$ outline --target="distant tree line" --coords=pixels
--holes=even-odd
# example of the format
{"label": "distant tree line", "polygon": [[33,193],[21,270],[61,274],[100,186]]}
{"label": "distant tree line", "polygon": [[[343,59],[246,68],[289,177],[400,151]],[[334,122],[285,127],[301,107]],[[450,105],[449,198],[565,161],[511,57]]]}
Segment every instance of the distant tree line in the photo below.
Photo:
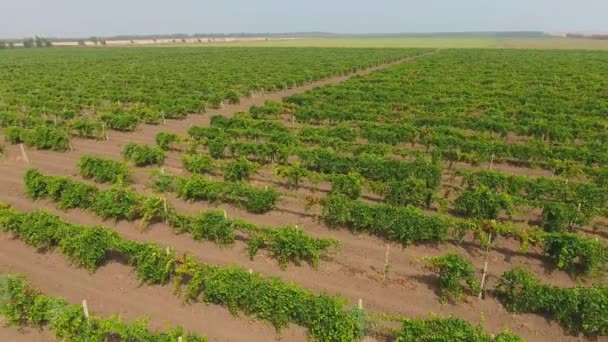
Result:
{"label": "distant tree line", "polygon": [[0,41],[0,49],[14,48],[14,43],[11,41],[7,42],[3,41]]}
{"label": "distant tree line", "polygon": [[36,47],[40,48],[49,47],[53,46],[51,41],[41,37],[37,36],[33,37],[35,38],[27,38],[23,40],[23,47],[26,48],[31,48]]}

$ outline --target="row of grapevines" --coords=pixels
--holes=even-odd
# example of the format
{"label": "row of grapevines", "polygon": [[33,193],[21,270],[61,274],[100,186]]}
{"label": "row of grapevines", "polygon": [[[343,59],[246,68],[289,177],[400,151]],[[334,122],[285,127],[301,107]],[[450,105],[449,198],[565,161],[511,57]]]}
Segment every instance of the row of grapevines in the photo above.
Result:
{"label": "row of grapevines", "polygon": [[600,137],[605,138],[605,126],[601,119],[606,108],[603,99],[602,86],[606,73],[596,62],[607,58],[605,53],[576,51],[566,53],[551,51],[516,51],[496,50],[476,51],[453,50],[441,52],[429,57],[419,59],[361,77],[351,79],[338,85],[316,89],[289,97],[286,102],[295,105],[295,115],[299,121],[318,121],[327,119],[335,121],[352,120],[375,122],[406,122],[417,126],[442,127],[457,127],[468,130],[491,131],[505,135],[509,132],[557,141],[596,140]]}
{"label": "row of grapevines", "polygon": [[130,182],[131,178],[131,172],[129,168],[125,163],[108,159],[92,156],[84,156],[79,159],[78,167],[80,175],[85,178],[93,180],[98,183],[115,183],[120,181],[124,183]]}
{"label": "row of grapevines", "polygon": [[4,317],[8,323],[21,327],[29,326],[37,328],[49,327],[59,341],[106,341],[110,340],[164,342],[175,342],[180,337],[182,341],[199,342],[207,341],[205,337],[190,333],[185,333],[182,327],[171,328],[168,332],[154,332],[149,329],[147,320],[139,319],[131,323],[124,322],[117,314],[108,318],[92,315],[86,318],[81,306],[70,304],[62,298],[47,296],[31,286],[25,277],[20,276],[6,275],[0,275],[0,315]]}
{"label": "row of grapevines", "polygon": [[573,275],[580,274],[596,274],[605,270],[608,266],[608,246],[598,240],[573,233],[557,232],[545,232],[535,227],[522,228],[509,224],[500,224],[495,221],[477,220],[466,220],[451,218],[440,214],[428,215],[419,209],[412,207],[396,207],[384,205],[372,205],[359,201],[353,201],[342,195],[331,195],[324,200],[322,217],[326,223],[332,226],[345,226],[356,232],[364,232],[404,244],[421,243],[441,243],[449,241],[461,241],[467,231],[472,231],[483,246],[487,246],[486,233],[492,232],[496,236],[518,239],[522,244],[522,248],[526,248],[530,245],[538,245],[542,247],[546,255],[550,257],[556,268],[566,271]]}
{"label": "row of grapevines", "polygon": [[122,155],[125,159],[130,161],[134,163],[134,165],[140,167],[152,165],[162,165],[166,157],[165,151],[157,147],[151,147],[147,145],[132,143],[132,142],[125,145],[122,151]]}
{"label": "row of grapevines", "polygon": [[113,256],[118,255],[119,259],[126,260],[134,267],[140,281],[151,284],[164,284],[173,281],[176,292],[183,292],[183,299],[190,301],[201,301],[226,306],[234,315],[239,311],[269,321],[278,328],[284,327],[289,323],[295,323],[308,328],[311,335],[320,341],[335,341],[352,340],[358,337],[357,309],[349,309],[344,299],[323,294],[318,295],[276,278],[266,278],[256,273],[250,274],[247,270],[235,267],[225,268],[203,264],[188,256],[178,257],[170,250],[166,250],[153,244],[124,240],[111,230],[106,228],[71,225],[50,214],[41,211],[29,213],[20,213],[5,207],[0,210],[0,229],[12,232],[18,237],[34,247],[58,248],[75,264],[94,270]]}
{"label": "row of grapevines", "polygon": [[404,319],[395,341],[399,342],[442,341],[459,341],[463,342],[467,341],[484,342],[524,342],[522,338],[506,330],[495,335],[486,333],[480,326],[474,326],[462,319],[456,318],[446,318],[432,317],[426,320],[414,319]]}
{"label": "row of grapevines", "polygon": [[212,202],[223,202],[232,203],[242,207],[249,212],[257,214],[265,213],[275,208],[276,203],[279,198],[279,193],[273,188],[259,189],[240,182],[226,182],[209,180],[199,175],[193,175],[189,177],[174,177],[174,186],[171,187],[180,198],[196,201],[201,200]]}
{"label": "row of grapevines", "polygon": [[591,217],[598,214],[602,214],[602,210],[608,205],[608,192],[605,187],[590,183],[581,183],[565,182],[557,179],[541,177],[533,179],[525,176],[509,175],[494,171],[480,171],[478,172],[459,172],[463,177],[463,182],[469,187],[485,186],[494,191],[498,191],[522,198],[529,204],[542,207],[546,203],[552,203],[556,202],[573,207]]}
{"label": "row of grapevines", "polygon": [[[3,204],[0,208],[0,230],[12,232],[17,237],[35,247],[57,248],[76,265],[84,266],[93,271],[108,260],[115,257],[119,260],[125,260],[134,268],[139,279],[147,284],[162,284],[173,282],[175,293],[187,301],[200,301],[226,306],[234,315],[241,311],[251,316],[270,321],[278,330],[291,322],[307,327],[311,336],[320,341],[354,341],[366,335],[366,320],[373,320],[374,326],[378,323],[376,318],[368,316],[360,309],[351,307],[346,300],[338,296],[330,296],[324,293],[317,294],[276,278],[267,278],[257,273],[250,273],[244,269],[235,267],[225,268],[203,264],[187,255],[179,257],[170,249],[164,249],[153,244],[124,240],[108,228],[72,225],[51,214],[41,211],[21,213]],[[401,341],[416,341],[431,335],[431,329],[436,329],[434,336],[445,339],[453,334],[484,337],[481,341],[492,341],[488,335],[462,320],[453,318],[445,319],[435,317],[428,320],[399,318],[403,328],[388,333],[389,337]],[[499,334],[510,339],[498,339],[494,341],[520,341],[512,334],[506,332]]]}
{"label": "row of grapevines", "polygon": [[70,149],[69,136],[64,130],[50,126],[36,126],[32,128],[26,128],[10,127],[6,129],[6,137],[12,144],[23,143],[32,148],[43,150],[64,151]]}
{"label": "row of grapevines", "polygon": [[528,271],[521,268],[516,268],[503,274],[500,278],[494,292],[505,305],[509,311],[519,313],[533,313],[542,314],[556,320],[563,326],[573,333],[581,332],[589,336],[608,336],[608,316],[605,311],[608,306],[608,288],[602,285],[587,287],[578,286],[571,288],[565,288],[543,284]]}
{"label": "row of grapevines", "polygon": [[165,222],[174,229],[176,233],[189,233],[197,240],[204,239],[224,245],[234,244],[239,231],[247,243],[247,251],[252,259],[261,248],[268,250],[278,260],[281,267],[285,268],[290,261],[298,264],[305,260],[315,267],[319,264],[320,256],[339,244],[336,240],[311,237],[296,227],[268,228],[237,220],[229,220],[222,212],[214,211],[203,212],[196,216],[177,213],[165,198],[157,196],[143,196],[118,184],[105,191],[101,191],[95,187],[63,177],[46,176],[31,168],[25,175],[26,194],[32,199],[49,198],[58,203],[59,207],[65,209],[75,208],[90,209],[103,219],[128,220],[140,220],[140,228],[144,229],[150,222]]}
{"label": "row of grapevines", "polygon": [[[273,91],[299,85],[333,75],[341,74],[420,53],[421,50],[387,49],[335,49],[229,48],[196,48],[151,50],[138,48],[129,51],[113,48],[106,48],[92,51],[56,49],[33,55],[24,51],[15,50],[3,54],[0,70],[0,95],[5,101],[2,110],[7,115],[3,119],[17,126],[36,119],[43,125],[61,124],[63,120],[85,117],[100,118],[119,129],[129,126],[129,116],[145,122],[158,123],[164,117],[182,117],[190,113],[200,112],[206,107],[219,107],[225,101],[236,103],[240,97],[249,95],[255,91]],[[15,79],[10,71],[19,68],[21,77]],[[42,72],[38,65],[41,60],[45,62]],[[47,117],[55,118],[50,123],[44,122]],[[253,62],[257,68],[251,68]],[[0,126],[7,127],[1,121]]]}
{"label": "row of grapevines", "polygon": [[[440,180],[441,168],[434,164],[420,160],[413,164],[393,159],[370,156],[368,159],[342,156],[322,148],[312,150],[304,144],[312,133],[306,133],[307,129],[301,129],[299,135],[293,135],[290,130],[279,122],[271,121],[257,121],[240,117],[229,119],[216,116],[212,118],[211,127],[200,127],[194,126],[189,129],[189,134],[194,140],[203,142],[213,157],[224,157],[225,150],[229,150],[232,156],[251,156],[255,159],[264,162],[275,160],[286,160],[288,155],[295,154],[299,156],[303,165],[312,170],[327,173],[346,173],[357,171],[367,178],[374,180],[390,180],[414,177],[426,180],[430,187],[436,187]],[[348,127],[337,127],[332,130],[331,137],[340,137],[339,141],[351,141],[355,139]],[[242,137],[254,138],[256,143],[243,142]],[[257,139],[262,137],[266,138],[263,144]],[[379,166],[374,168],[374,163]],[[308,131],[314,130],[310,127]]]}

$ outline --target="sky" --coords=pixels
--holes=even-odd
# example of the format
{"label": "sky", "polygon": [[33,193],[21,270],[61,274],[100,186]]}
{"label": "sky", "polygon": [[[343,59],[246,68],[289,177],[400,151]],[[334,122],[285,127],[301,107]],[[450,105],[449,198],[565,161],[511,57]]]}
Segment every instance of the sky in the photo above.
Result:
{"label": "sky", "polygon": [[354,0],[223,0],[219,1],[185,0],[0,0],[0,38],[17,38],[36,35],[50,37],[74,37],[107,36],[126,34],[216,33],[303,32],[364,33],[499,31],[533,30],[555,32],[608,33],[608,0],[372,0],[368,1]]}

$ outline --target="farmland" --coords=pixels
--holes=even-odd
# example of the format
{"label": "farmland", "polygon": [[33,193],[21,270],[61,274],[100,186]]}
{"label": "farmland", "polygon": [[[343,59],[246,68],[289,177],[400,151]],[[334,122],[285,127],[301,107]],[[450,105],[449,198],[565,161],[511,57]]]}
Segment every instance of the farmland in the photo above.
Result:
{"label": "farmland", "polygon": [[[0,163],[0,280],[0,312],[7,323],[45,328],[42,333],[69,338],[79,329],[96,337],[121,332],[123,338],[210,340],[214,341],[319,340],[422,341],[460,336],[462,341],[581,341],[608,334],[606,277],[608,252],[608,53],[597,51],[454,49],[376,49],[239,47],[156,47],[152,48],[59,48],[42,51],[0,51],[0,124],[3,129],[3,157]],[[33,301],[58,304],[71,320],[57,316]],[[92,314],[86,325],[80,305],[86,299]],[[137,323],[139,317],[148,317],[149,323]]]}

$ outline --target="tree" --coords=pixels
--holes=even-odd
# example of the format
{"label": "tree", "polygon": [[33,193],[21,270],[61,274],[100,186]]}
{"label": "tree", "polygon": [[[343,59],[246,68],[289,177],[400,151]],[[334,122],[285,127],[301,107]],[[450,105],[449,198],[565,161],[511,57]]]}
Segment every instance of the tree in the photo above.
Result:
{"label": "tree", "polygon": [[0,41],[0,49],[6,49],[7,47],[7,43],[3,41]]}
{"label": "tree", "polygon": [[35,36],[34,40],[36,47],[45,47],[45,40],[42,38],[38,36]]}
{"label": "tree", "polygon": [[23,47],[26,48],[30,48],[34,47],[34,39],[32,38],[27,38],[23,40]]}

